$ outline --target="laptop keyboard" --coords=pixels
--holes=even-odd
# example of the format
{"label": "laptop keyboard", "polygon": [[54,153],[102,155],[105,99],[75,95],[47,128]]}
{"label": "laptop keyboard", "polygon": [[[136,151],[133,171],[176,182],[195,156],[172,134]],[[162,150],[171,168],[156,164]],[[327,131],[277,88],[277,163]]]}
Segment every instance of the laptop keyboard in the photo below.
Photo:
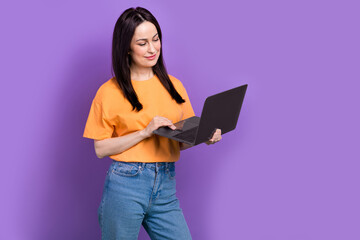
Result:
{"label": "laptop keyboard", "polygon": [[192,129],[182,132],[174,136],[178,138],[189,142],[193,142],[194,141],[196,136],[197,128],[192,128]]}

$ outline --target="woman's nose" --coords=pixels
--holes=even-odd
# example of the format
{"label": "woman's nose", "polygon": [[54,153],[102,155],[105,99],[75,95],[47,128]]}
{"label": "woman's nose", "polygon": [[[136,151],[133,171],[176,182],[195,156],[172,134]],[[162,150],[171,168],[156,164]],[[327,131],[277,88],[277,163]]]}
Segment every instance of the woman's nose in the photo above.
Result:
{"label": "woman's nose", "polygon": [[153,53],[156,51],[156,50],[153,44],[151,43],[149,43],[149,45],[148,52]]}

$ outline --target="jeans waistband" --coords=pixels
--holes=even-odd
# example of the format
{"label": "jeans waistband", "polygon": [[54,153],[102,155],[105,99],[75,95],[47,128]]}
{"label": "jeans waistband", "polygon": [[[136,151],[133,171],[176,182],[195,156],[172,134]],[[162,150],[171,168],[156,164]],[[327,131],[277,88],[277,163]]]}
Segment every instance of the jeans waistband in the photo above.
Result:
{"label": "jeans waistband", "polygon": [[143,168],[147,168],[159,170],[157,169],[169,169],[174,168],[175,164],[175,162],[153,162],[149,163],[141,162],[132,162],[114,161],[116,160],[112,161],[116,164],[117,163],[133,165],[141,166]]}

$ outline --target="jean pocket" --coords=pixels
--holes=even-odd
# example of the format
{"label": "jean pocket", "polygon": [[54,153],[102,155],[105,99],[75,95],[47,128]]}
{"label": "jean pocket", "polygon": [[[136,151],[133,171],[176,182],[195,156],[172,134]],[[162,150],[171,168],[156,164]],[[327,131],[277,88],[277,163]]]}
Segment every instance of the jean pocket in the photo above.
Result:
{"label": "jean pocket", "polygon": [[138,163],[124,162],[117,162],[113,168],[112,172],[117,175],[130,177],[135,176],[140,172],[140,168]]}

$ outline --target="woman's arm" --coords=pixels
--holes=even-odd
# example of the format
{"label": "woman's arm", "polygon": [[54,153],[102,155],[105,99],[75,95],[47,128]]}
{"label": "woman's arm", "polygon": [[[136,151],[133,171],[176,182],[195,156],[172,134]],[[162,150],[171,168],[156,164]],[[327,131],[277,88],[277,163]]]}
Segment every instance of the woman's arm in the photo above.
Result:
{"label": "woman's arm", "polygon": [[146,138],[147,138],[144,132],[143,131],[145,130],[141,130],[124,136],[112,138],[110,138],[102,140],[94,140],[94,145],[96,154],[98,158],[102,158],[106,156],[114,155],[122,152],[130,148]]}
{"label": "woman's arm", "polygon": [[101,140],[94,140],[94,145],[96,154],[98,158],[104,158],[102,157],[118,154],[130,148],[138,143],[143,140],[149,137],[154,134],[152,132],[162,126],[168,126],[173,129],[175,129],[175,127],[169,119],[163,117],[155,116],[145,129],[123,136]]}

